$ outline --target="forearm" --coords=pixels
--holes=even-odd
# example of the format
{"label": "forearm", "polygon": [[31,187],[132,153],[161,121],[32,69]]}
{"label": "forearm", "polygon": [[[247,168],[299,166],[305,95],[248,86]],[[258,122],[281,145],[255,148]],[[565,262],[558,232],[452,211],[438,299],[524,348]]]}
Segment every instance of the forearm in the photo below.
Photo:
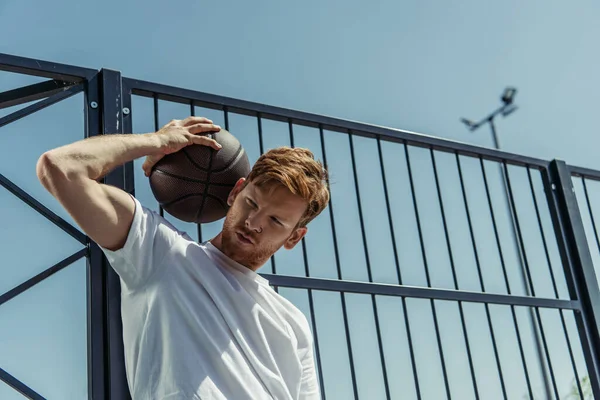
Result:
{"label": "forearm", "polygon": [[60,173],[64,178],[71,179],[78,177],[86,177],[93,180],[101,179],[112,170],[118,166],[141,157],[156,154],[161,151],[159,140],[155,134],[116,134],[114,135],[103,135],[85,139],[48,151],[41,157],[38,166],[38,173],[40,164],[43,164],[46,170],[44,174]]}

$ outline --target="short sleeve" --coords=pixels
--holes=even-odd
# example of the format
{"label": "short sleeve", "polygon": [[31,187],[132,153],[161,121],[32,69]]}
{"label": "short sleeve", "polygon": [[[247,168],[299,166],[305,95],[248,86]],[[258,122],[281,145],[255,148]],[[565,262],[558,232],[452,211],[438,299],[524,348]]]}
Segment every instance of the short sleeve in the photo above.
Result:
{"label": "short sleeve", "polygon": [[135,197],[131,196],[135,203],[135,208],[133,220],[123,247],[115,251],[102,247],[101,248],[111,266],[130,290],[134,290],[144,285],[163,267],[162,263],[165,257],[177,240],[181,238],[179,232],[167,221],[157,213],[143,206]]}
{"label": "short sleeve", "polygon": [[321,400],[320,389],[318,383],[313,352],[312,345],[305,353],[305,354],[301,361],[302,365],[302,374],[300,388],[299,399],[304,400]]}

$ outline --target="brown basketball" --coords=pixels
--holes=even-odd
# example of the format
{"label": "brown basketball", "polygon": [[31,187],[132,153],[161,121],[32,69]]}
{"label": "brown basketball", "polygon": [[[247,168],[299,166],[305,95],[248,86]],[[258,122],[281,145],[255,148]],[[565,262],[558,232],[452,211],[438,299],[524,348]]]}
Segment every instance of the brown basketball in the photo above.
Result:
{"label": "brown basketball", "polygon": [[250,167],[247,155],[240,143],[230,132],[222,129],[220,131],[207,133],[208,136],[216,140],[223,147],[218,151],[210,147],[202,145],[190,145],[177,152],[165,156],[154,166],[149,178],[151,189],[156,199],[166,212],[185,222],[206,223],[215,221],[224,217],[228,211],[227,197],[240,177],[246,177],[250,171]]}

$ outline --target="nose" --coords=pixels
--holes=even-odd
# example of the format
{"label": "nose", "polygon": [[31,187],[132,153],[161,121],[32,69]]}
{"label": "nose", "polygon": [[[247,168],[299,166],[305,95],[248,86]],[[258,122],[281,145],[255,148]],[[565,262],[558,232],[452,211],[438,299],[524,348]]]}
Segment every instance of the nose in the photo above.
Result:
{"label": "nose", "polygon": [[257,233],[261,233],[263,229],[262,228],[261,220],[259,215],[257,214],[259,213],[252,213],[250,214],[249,214],[245,221],[245,224],[246,228]]}

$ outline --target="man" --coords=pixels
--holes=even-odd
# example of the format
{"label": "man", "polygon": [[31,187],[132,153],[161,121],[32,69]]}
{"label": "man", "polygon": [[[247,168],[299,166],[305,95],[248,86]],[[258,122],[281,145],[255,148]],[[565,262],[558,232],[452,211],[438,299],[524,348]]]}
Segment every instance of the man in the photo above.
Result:
{"label": "man", "polygon": [[40,182],[61,203],[87,235],[99,245],[120,277],[125,358],[129,388],[133,399],[234,399],[318,399],[319,395],[313,355],[313,340],[306,317],[288,301],[276,293],[256,271],[280,248],[292,249],[307,233],[307,224],[325,208],[329,199],[325,171],[309,150],[283,147],[272,150],[261,156],[246,179],[240,179],[228,197],[229,209],[221,232],[210,241],[199,244],[155,213],[142,206],[137,199],[115,187],[99,183],[100,179],[117,166],[140,157],[146,157],[143,168],[147,176],[155,163],[165,155],[192,144],[207,145],[219,150],[218,142],[199,134],[221,129],[206,118],[190,117],[172,121],[157,132],[132,135],[106,135],[86,139],[48,151],[41,156],[36,167]]}

